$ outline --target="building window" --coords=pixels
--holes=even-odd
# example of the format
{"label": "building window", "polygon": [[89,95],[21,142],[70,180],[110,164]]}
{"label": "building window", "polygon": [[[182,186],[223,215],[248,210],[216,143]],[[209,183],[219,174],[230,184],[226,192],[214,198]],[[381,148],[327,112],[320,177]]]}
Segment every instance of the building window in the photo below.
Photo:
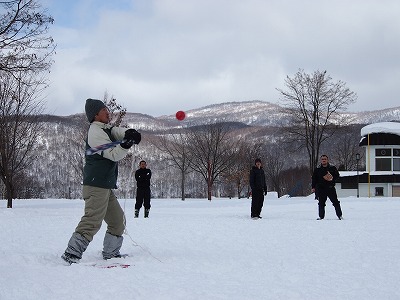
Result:
{"label": "building window", "polygon": [[377,158],[375,159],[376,167],[376,171],[391,171],[391,167],[392,159],[390,158]]}
{"label": "building window", "polygon": [[393,158],[393,171],[400,171],[400,158]]}
{"label": "building window", "polygon": [[393,149],[393,156],[400,156],[400,149]]}
{"label": "building window", "polygon": [[384,188],[382,187],[375,187],[375,196],[384,196]]}
{"label": "building window", "polygon": [[392,149],[379,148],[375,150],[375,156],[377,157],[388,156],[392,156],[392,151],[391,151]]}

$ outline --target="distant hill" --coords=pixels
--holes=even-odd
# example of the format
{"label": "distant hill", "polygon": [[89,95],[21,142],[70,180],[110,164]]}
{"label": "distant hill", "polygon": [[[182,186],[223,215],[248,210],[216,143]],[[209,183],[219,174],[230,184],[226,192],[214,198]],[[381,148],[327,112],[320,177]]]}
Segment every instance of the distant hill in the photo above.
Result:
{"label": "distant hill", "polygon": [[[175,115],[168,115],[156,117],[138,113],[127,113],[124,120],[133,127],[151,131],[184,126],[192,126],[216,122],[239,122],[251,126],[281,126],[288,123],[290,116],[283,112],[283,108],[279,105],[264,101],[257,101],[229,102],[206,106],[186,111],[186,118],[183,122],[176,120]],[[372,111],[354,112],[343,112],[343,114],[352,117],[354,124],[367,124],[388,121],[400,121],[400,106],[398,107]]]}

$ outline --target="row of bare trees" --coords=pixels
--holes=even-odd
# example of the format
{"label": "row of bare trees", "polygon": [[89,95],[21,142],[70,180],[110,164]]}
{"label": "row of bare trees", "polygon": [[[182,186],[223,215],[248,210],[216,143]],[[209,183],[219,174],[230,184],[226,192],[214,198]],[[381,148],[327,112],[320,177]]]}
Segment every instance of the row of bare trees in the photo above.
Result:
{"label": "row of bare trees", "polygon": [[[167,160],[171,162],[171,166],[179,170],[181,177],[181,199],[185,200],[185,177],[190,172],[196,172],[202,177],[207,187],[207,198],[211,201],[213,185],[218,180],[227,180],[235,182],[239,195],[245,183],[243,183],[247,178],[246,173],[249,167],[243,165],[243,161],[248,161],[249,152],[253,149],[244,149],[246,144],[239,138],[230,135],[231,131],[230,123],[216,123],[207,125],[188,128],[177,132],[171,132],[160,137],[153,141],[153,145],[162,152],[167,154]],[[247,155],[241,160],[237,159],[239,155]]]}
{"label": "row of bare trees", "polygon": [[[289,162],[288,158],[293,154],[287,144],[283,140],[272,143],[255,143],[237,136],[237,132],[231,128],[231,124],[223,123],[218,123],[187,128],[179,130],[175,129],[154,138],[151,143],[161,152],[165,154],[170,167],[179,170],[181,185],[181,199],[185,200],[185,178],[189,173],[194,172],[200,175],[207,189],[207,198],[211,201],[213,187],[216,182],[221,186],[231,189],[227,194],[236,196],[247,195],[249,191],[243,190],[249,187],[249,171],[254,162],[255,158],[261,158],[263,162],[269,189],[278,193],[278,197],[285,193],[293,195],[302,195],[309,191],[310,177],[310,171],[309,167],[302,168]],[[342,158],[346,157],[348,163],[357,151],[356,147],[351,148],[355,143],[355,139],[343,139],[334,146],[322,147],[323,151],[330,149],[335,160],[341,165],[343,164]],[[284,137],[286,133],[283,129],[280,133]],[[348,164],[349,170],[354,166]]]}
{"label": "row of bare trees", "polygon": [[42,91],[47,85],[46,75],[53,63],[52,56],[55,52],[55,45],[52,37],[48,35],[49,26],[54,21],[40,5],[37,1],[22,0],[0,1],[0,177],[5,187],[7,202],[7,207],[12,208],[12,200],[15,194],[15,185],[18,180],[23,177],[25,171],[33,160],[34,150],[37,139],[41,131],[41,124],[38,120],[39,115],[43,112]]}

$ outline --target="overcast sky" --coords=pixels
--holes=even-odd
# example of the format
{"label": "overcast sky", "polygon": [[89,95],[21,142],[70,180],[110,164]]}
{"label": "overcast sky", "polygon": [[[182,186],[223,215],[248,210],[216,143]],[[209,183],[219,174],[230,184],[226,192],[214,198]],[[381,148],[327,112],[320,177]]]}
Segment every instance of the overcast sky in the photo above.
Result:
{"label": "overcast sky", "polygon": [[47,112],[56,115],[66,115],[83,112],[85,99],[90,98],[103,99],[106,92],[131,112],[145,113],[154,116],[174,114],[178,110],[188,110],[216,103],[235,101],[260,100],[279,103],[278,88],[284,89],[285,76],[293,76],[300,68],[309,73],[326,70],[335,82],[341,80],[359,96],[357,102],[349,107],[349,111],[365,111],[400,106],[400,0],[394,0],[290,0],[76,0],[41,0],[42,4],[56,20],[51,29],[51,34],[57,44],[57,52],[50,76],[50,87],[47,91]]}

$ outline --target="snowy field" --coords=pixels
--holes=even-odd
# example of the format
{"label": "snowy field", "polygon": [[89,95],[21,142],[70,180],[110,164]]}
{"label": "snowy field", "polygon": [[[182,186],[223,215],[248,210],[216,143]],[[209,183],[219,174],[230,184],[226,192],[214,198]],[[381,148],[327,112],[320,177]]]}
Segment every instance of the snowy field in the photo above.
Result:
{"label": "snowy field", "polygon": [[249,218],[250,199],[214,199],[210,202],[205,199],[153,199],[150,219],[144,219],[142,213],[139,219],[133,219],[134,200],[119,200],[127,215],[127,232],[121,252],[130,255],[123,262],[132,265],[128,268],[115,268],[101,269],[90,265],[101,260],[102,241],[105,231],[105,224],[87,249],[80,264],[69,266],[63,265],[60,257],[83,212],[84,202],[79,200],[14,200],[14,209],[5,209],[6,201],[0,201],[0,300],[35,299],[186,299],[316,299],[400,299],[399,285],[400,281],[400,198],[341,198],[344,220],[337,220],[332,206],[328,200],[326,220],[317,221],[317,202],[311,198],[280,198],[266,197],[262,215],[264,219],[254,220]]}

